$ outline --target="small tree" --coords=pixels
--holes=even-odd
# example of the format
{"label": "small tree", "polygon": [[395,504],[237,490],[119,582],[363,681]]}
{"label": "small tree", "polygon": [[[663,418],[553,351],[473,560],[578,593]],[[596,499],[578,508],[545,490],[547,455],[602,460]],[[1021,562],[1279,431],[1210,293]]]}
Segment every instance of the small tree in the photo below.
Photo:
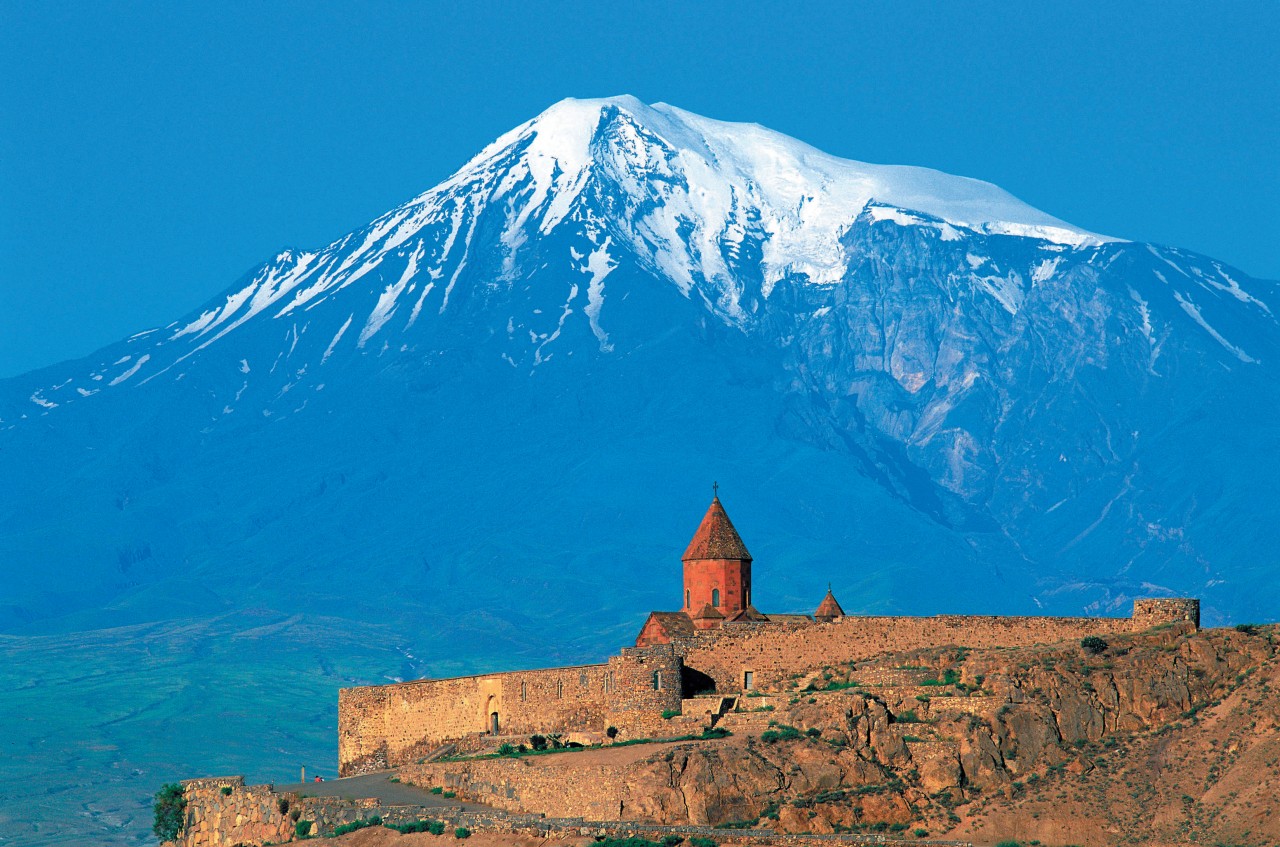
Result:
{"label": "small tree", "polygon": [[185,808],[187,804],[182,785],[170,783],[162,786],[155,796],[153,833],[162,841],[176,841],[185,824]]}
{"label": "small tree", "polygon": [[618,736],[619,732],[618,728],[614,726],[609,726],[606,730],[606,734],[609,739],[613,740]]}
{"label": "small tree", "polygon": [[1100,654],[1106,650],[1108,646],[1107,642],[1099,636],[1087,636],[1081,640],[1080,645],[1089,655],[1096,655]]}
{"label": "small tree", "polygon": [[547,745],[547,740],[545,736],[540,734],[533,734],[530,738],[530,743],[533,750],[538,751],[546,749]]}

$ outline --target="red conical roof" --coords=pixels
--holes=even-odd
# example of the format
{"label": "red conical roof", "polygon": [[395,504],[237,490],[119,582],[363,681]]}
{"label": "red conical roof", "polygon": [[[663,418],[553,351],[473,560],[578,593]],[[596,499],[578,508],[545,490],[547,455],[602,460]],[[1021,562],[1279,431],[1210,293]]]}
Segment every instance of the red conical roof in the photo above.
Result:
{"label": "red conical roof", "polygon": [[825,618],[843,617],[845,613],[834,596],[830,588],[814,614],[815,618]]}
{"label": "red conical roof", "polygon": [[717,496],[713,500],[690,544],[682,556],[682,561],[716,559],[729,559],[751,561],[752,558],[726,513]]}

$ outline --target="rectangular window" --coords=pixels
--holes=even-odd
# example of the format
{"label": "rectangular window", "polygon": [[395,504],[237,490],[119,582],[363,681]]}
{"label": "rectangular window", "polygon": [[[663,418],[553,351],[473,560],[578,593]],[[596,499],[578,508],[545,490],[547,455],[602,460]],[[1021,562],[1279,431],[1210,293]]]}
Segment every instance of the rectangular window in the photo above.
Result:
{"label": "rectangular window", "polygon": [[754,688],[754,675],[753,671],[744,671],[743,686],[744,690],[750,690]]}
{"label": "rectangular window", "polygon": [[662,690],[662,676],[661,671],[654,671],[653,676],[653,690]]}
{"label": "rectangular window", "polygon": [[522,701],[527,700],[527,688],[525,682],[521,682],[520,693],[520,697]]}
{"label": "rectangular window", "polygon": [[557,698],[563,698],[563,692],[564,686],[563,681],[557,681]]}

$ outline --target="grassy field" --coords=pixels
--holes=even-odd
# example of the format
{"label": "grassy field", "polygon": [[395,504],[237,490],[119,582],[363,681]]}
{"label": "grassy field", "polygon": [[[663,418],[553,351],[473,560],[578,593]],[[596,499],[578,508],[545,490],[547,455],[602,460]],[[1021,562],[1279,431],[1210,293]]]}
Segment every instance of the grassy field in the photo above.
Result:
{"label": "grassy field", "polygon": [[0,845],[78,844],[152,845],[150,797],[163,782],[203,775],[244,774],[251,782],[296,781],[299,767],[306,764],[309,774],[335,774],[337,688],[351,684],[386,681],[402,671],[407,660],[396,634],[384,628],[330,619],[252,611],[205,619],[176,621],[69,635],[30,637],[0,636]]}

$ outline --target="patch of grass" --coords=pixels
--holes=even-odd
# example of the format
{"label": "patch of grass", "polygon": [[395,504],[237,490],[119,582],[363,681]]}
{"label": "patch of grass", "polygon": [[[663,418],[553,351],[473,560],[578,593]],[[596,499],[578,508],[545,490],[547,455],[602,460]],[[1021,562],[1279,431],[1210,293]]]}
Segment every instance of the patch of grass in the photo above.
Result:
{"label": "patch of grass", "polygon": [[668,720],[681,715],[681,709],[667,709],[660,714],[663,719]]}
{"label": "patch of grass", "polygon": [[921,723],[922,721],[914,710],[905,710],[894,716],[894,722],[901,723]]}

